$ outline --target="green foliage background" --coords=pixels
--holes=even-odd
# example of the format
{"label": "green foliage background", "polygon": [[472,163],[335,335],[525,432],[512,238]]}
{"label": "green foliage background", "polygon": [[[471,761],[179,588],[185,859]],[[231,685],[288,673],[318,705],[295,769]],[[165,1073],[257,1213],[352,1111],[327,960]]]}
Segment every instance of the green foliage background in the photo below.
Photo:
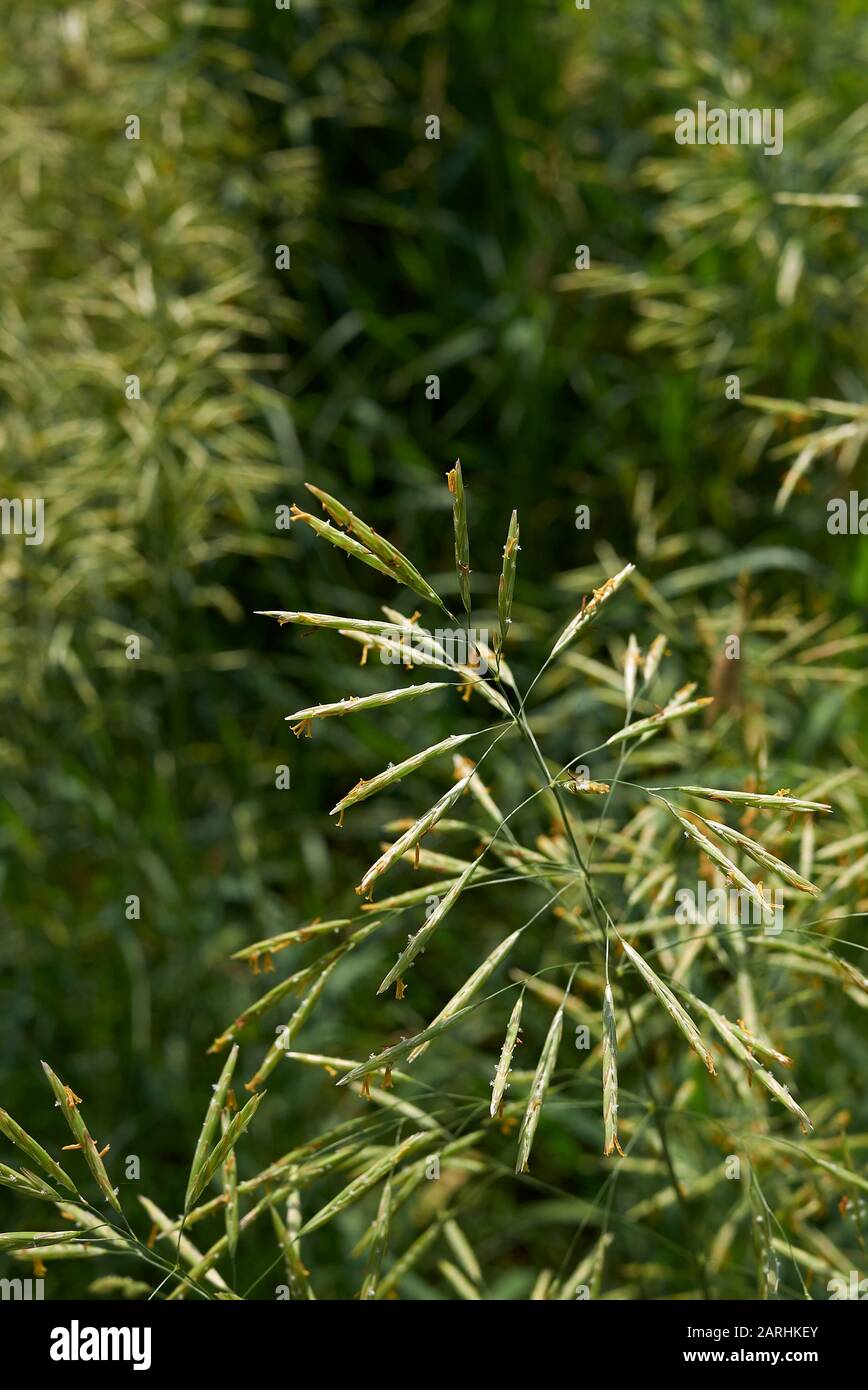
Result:
{"label": "green foliage background", "polygon": [[[707,686],[731,613],[860,616],[868,603],[867,543],[826,533],[826,499],[864,485],[866,207],[794,206],[776,194],[861,195],[868,166],[865,8],[856,1],[678,0],[658,5],[479,0],[295,0],[289,13],[265,3],[10,0],[0,23],[0,491],[45,498],[47,541],[40,549],[5,536],[0,553],[2,969],[1,1102],[38,1136],[53,1119],[39,1057],[71,1080],[113,1157],[141,1155],[145,1190],[175,1211],[215,1067],[204,1048],[256,989],[227,956],[257,937],[346,911],[388,817],[407,810],[400,796],[337,831],[325,813],[348,785],[421,743],[418,712],[329,731],[297,746],[282,718],[303,704],[368,689],[338,637],[299,638],[250,615],[272,606],[371,615],[392,589],[296,532],[275,529],[275,508],[302,499],[305,478],[335,492],[396,542],[449,598],[455,598],[446,471],[460,455],[469,489],[474,595],[490,613],[510,509],[518,507],[523,531],[516,604],[520,677],[532,677],[557,629],[614,555],[636,561],[659,595],[677,669]],[[456,935],[401,1005],[372,998],[394,942],[378,942],[349,961],[303,1039],[305,1047],[355,1057],[423,1024],[482,956],[480,945]],[[839,767],[855,760],[866,711],[856,663],[850,678],[804,685],[773,705],[760,735],[733,749],[732,768]],[[522,1225],[523,1189],[505,1182],[494,1188],[484,1242],[500,1297],[524,1290],[533,1270],[562,1256],[569,1233]],[[674,111],[700,99],[784,109],[784,154],[774,159],[751,147],[679,148],[672,139]],[[350,1112],[317,1075],[280,1077],[248,1143],[257,1167]],[[586,703],[578,686],[553,691],[549,720],[565,758],[614,727]],[[494,1016],[444,1048],[443,1070],[484,1091],[504,1020]],[[831,1067],[842,1107],[862,1104],[856,1034],[813,1043],[817,1075]],[[579,1137],[566,1127],[546,1149],[545,1177],[585,1198],[595,1189]],[[361,1218],[317,1246],[320,1296],[351,1296],[359,1281],[344,1257]],[[854,437],[823,439],[785,509],[774,509],[794,438],[854,421]],[[249,1284],[275,1254],[264,1229],[242,1255]],[[479,911],[504,913],[494,938],[520,923],[523,898],[504,895]],[[675,1256],[657,1253],[656,1295],[684,1287]],[[453,707],[426,713],[425,743],[454,730]],[[52,1267],[50,1297],[83,1287],[77,1268]],[[2,1229],[28,1223],[3,1194]],[[275,766],[291,765],[291,792],[274,789]],[[742,400],[725,399],[724,377],[740,374]],[[572,269],[580,243],[591,246],[591,271]],[[128,114],[141,117],[141,141],[123,138]],[[577,503],[591,506],[591,530],[575,529]],[[794,403],[771,411],[747,403],[749,395]],[[141,636],[141,661],[125,659],[127,635]],[[291,247],[291,271],[274,268],[277,245]],[[124,399],[128,374],[141,378],[141,401]],[[428,374],[441,376],[441,400],[425,399]],[[141,897],[141,921],[126,920],[127,895]],[[424,139],[430,113],[440,116],[441,140]],[[443,1296],[421,1276],[414,1296]]]}

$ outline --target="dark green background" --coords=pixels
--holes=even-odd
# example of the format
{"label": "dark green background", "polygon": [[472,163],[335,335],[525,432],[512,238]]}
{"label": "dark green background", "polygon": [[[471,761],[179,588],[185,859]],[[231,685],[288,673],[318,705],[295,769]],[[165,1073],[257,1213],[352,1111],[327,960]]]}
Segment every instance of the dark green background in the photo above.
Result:
{"label": "dark green background", "polygon": [[[860,192],[866,167],[865,10],[859,3],[601,3],[582,13],[566,0],[294,3],[289,15],[262,1],[233,5],[98,0],[79,8],[11,0],[0,24],[0,266],[5,326],[0,343],[0,434],[3,494],[46,498],[47,540],[41,549],[4,537],[0,556],[2,968],[1,1103],[43,1139],[56,1120],[37,1062],[45,1056],[86,1100],[90,1128],[118,1154],[141,1155],[144,1190],[174,1211],[215,1068],[203,1049],[255,988],[226,958],[248,940],[351,907],[359,869],[370,862],[386,810],[363,816],[339,835],[326,812],[348,785],[419,741],[415,711],[296,744],[282,718],[303,704],[365,689],[341,640],[279,630],[251,613],[272,606],[363,614],[394,598],[386,580],[273,523],[277,505],[304,502],[303,479],[333,491],[384,531],[454,600],[447,470],[460,456],[469,492],[474,593],[489,615],[509,513],[517,506],[523,531],[515,614],[529,640],[515,666],[527,678],[581,595],[569,571],[603,563],[607,545],[665,588],[674,570],[712,563],[721,581],[702,601],[730,602],[743,556],[781,546],[788,555],[743,561],[761,611],[786,593],[811,610],[859,611],[868,601],[866,541],[827,535],[825,500],[866,482],[863,462],[843,481],[838,450],[820,454],[782,515],[773,506],[788,460],[770,456],[791,437],[841,418],[770,415],[724,397],[724,375],[738,372],[743,395],[864,402],[866,209],[795,208],[774,202],[775,192]],[[701,98],[785,109],[785,152],[676,147],[673,112]],[[380,962],[356,960],[338,980],[304,1044],[353,1056],[383,1041],[368,985]],[[306,1075],[264,1110],[249,1152],[263,1162],[326,1125],[320,1078]],[[788,755],[820,764],[860,729],[855,700],[837,699],[809,718],[788,714]],[[634,278],[618,293],[573,274],[574,247]],[[684,669],[701,679],[708,656],[692,656],[695,586],[681,598]],[[411,1018],[421,1022],[457,977],[449,969],[419,987]],[[804,265],[792,303],[777,293],[782,256],[795,243]],[[320,1251],[334,1291],[348,1293],[335,1236]],[[452,709],[428,714],[429,743],[454,729]],[[272,1251],[266,1232],[247,1256],[252,1279]],[[51,1271],[52,1289],[81,1288],[80,1274]],[[274,767],[291,765],[292,791],[274,790]],[[141,376],[142,402],[123,399],[127,374]],[[141,116],[141,141],[123,139],[127,114]],[[142,660],[124,659],[128,633],[142,636]],[[274,269],[276,245],[291,246],[292,270]],[[141,896],[141,921],[125,920],[126,895]],[[428,373],[441,376],[441,400],[425,400]],[[440,141],[424,139],[427,114],[441,118]],[[591,530],[574,527],[579,502],[591,506]],[[4,1196],[3,1229],[24,1222]],[[389,1027],[408,1024],[392,1003]]]}

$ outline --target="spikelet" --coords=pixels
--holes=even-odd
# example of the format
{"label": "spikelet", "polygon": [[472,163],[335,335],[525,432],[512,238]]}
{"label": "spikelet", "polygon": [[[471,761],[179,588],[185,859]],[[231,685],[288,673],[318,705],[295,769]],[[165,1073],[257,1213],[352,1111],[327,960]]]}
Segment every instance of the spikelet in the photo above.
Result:
{"label": "spikelet", "polygon": [[302,522],[321,538],[395,581],[399,582],[398,576],[393,569],[364,545],[343,531],[292,504],[291,511],[292,522]]}
{"label": "spikelet", "polygon": [[711,1006],[690,993],[689,998],[693,1007],[707,1018],[731,1051],[748,1070],[751,1076],[757,1079],[799,1122],[803,1133],[809,1133],[813,1128],[812,1122],[806,1113],[793,1098],[787,1087],[778,1082],[776,1078],[760,1064],[739,1035],[742,1030],[734,1028],[727,1019]]}
{"label": "spikelet", "polygon": [[474,861],[438,902],[416,933],[409,938],[407,945],[400,954],[397,961],[379,986],[377,993],[381,994],[397,981],[401,980],[404,974],[413,964],[417,956],[426,946],[434,932],[449,912],[469,882],[476,868]]}
{"label": "spikelet", "polygon": [[795,812],[829,814],[832,810],[831,805],[793,797],[782,790],[774,794],[726,790],[691,785],[674,787],[670,789],[697,798],[739,804],[761,808]]}
{"label": "spikelet", "polygon": [[422,838],[457,801],[466,789],[474,774],[471,772],[448,791],[381,855],[366,872],[356,890],[357,895],[370,897],[376,880],[404,856],[407,851],[415,846]]}
{"label": "spikelet", "polygon": [[713,702],[713,697],[704,697],[696,700],[676,704],[674,700],[658,714],[630,723],[606,740],[607,747],[642,735],[655,732],[660,728],[675,721],[689,716]]}
{"label": "spikelet", "polygon": [[504,548],[502,571],[499,579],[497,596],[499,631],[497,642],[498,669],[512,619],[511,615],[517,565],[517,554],[520,549],[519,540],[520,533],[517,513],[514,509],[511,516],[506,541]]}
{"label": "spikelet", "polygon": [[588,602],[583,604],[579,612],[570,622],[553,645],[548,660],[552,659],[597,619],[603,607],[617,592],[636,567],[629,563],[614,576],[605,580],[601,587],[593,592],[592,598]]}
{"label": "spikelet", "polygon": [[623,1151],[619,1141],[617,1127],[618,1104],[617,1043],[617,1035],[613,996],[608,980],[603,994],[602,1015],[603,1034],[602,1039],[603,1111],[604,1127],[604,1156],[610,1156],[615,1149],[623,1157]]}
{"label": "spikelet", "polygon": [[624,667],[624,691],[625,703],[628,709],[632,706],[635,696],[637,675],[641,657],[640,651],[634,634],[632,632],[629,637]]}
{"label": "spikelet", "polygon": [[531,1091],[519,1134],[518,1149],[515,1171],[520,1174],[529,1171],[529,1160],[535,1134],[551,1075],[555,1067],[562,1034],[564,1003],[567,996],[566,991],[563,1000],[553,1018],[546,1037],[531,1087]]}
{"label": "spikelet", "polygon": [[644,659],[642,670],[643,683],[647,686],[652,680],[658,669],[666,649],[667,639],[665,635],[659,634],[650,644]]}
{"label": "spikelet", "polygon": [[667,1011],[692,1048],[700,1056],[711,1075],[716,1075],[714,1061],[697,1027],[670,990],[635,949],[619,935],[618,940],[626,954]]}
{"label": "spikelet", "polygon": [[748,836],[726,825],[703,817],[703,821],[718,838],[735,847],[741,849],[756,862],[776,873],[792,886],[802,892],[818,897],[820,889]]}
{"label": "spikelet", "polygon": [[448,682],[432,682],[378,693],[366,696],[354,696],[345,698],[339,701],[309,707],[284,717],[293,724],[293,733],[299,736],[303,733],[310,734],[310,723],[317,718],[342,717],[348,714],[375,709],[417,698],[436,690],[447,688]]}
{"label": "spikelet", "polygon": [[[509,953],[524,929],[520,928],[499,943],[444,1006],[432,1022],[431,1028],[450,1019],[463,1008]],[[426,1049],[430,1044],[426,1041],[415,1047],[408,1055],[408,1063],[414,1062]]]}
{"label": "spikelet", "polygon": [[[234,1260],[237,1249],[239,1234],[239,1212],[237,1162],[234,1147],[226,1155],[222,1167],[223,1195],[225,1202],[225,1225],[227,1244],[230,1255]],[[231,1119],[228,1108],[221,1111],[221,1133],[225,1138]]]}
{"label": "spikelet", "polygon": [[189,1176],[185,1198],[185,1211],[192,1205],[192,1194],[195,1183],[213,1140],[221,1112],[225,1105],[238,1054],[238,1046],[234,1044],[225,1062],[211,1096],[196,1146]]}
{"label": "spikelet", "polygon": [[68,1086],[63,1085],[47,1063],[43,1061],[42,1066],[59,1106],[70,1128],[91,1173],[105,1198],[116,1212],[121,1213],[121,1206],[114,1188],[111,1184],[100,1154],[94,1141],[86,1127],[77,1107],[78,1099]]}
{"label": "spikelet", "polygon": [[524,991],[522,990],[511,1013],[492,1085],[492,1095],[490,1105],[490,1114],[493,1119],[498,1115],[502,1105],[505,1092],[509,1085],[508,1078],[510,1073],[513,1054],[519,1035],[524,996]]}
{"label": "spikelet", "polygon": [[240,1111],[232,1117],[214,1148],[206,1157],[194,1177],[187,1201],[187,1206],[192,1206],[218,1170],[224,1163],[236,1144],[251,1122],[266,1093],[261,1093],[251,1097]]}
{"label": "spikelet", "polygon": [[446,612],[445,605],[427,581],[404,555],[336,499],[318,488],[308,483],[306,487],[319,501],[335,522],[344,527],[373,555],[383,563],[392,576],[421,596],[434,603]]}
{"label": "spikelet", "polygon": [[0,1131],[18,1148],[55,1180],[75,1194],[76,1188],[72,1180],[48,1153],[4,1110],[0,1109]]}
{"label": "spikelet", "polygon": [[347,809],[367,799],[387,787],[402,779],[438,756],[454,749],[475,735],[451,735],[437,743],[426,748],[395,765],[391,765],[381,773],[371,779],[361,779],[332,809],[329,815],[342,814]]}
{"label": "spikelet", "polygon": [[460,459],[447,474],[448,489],[453,496],[453,518],[455,538],[455,558],[460,594],[465,611],[469,614],[471,609],[469,554],[469,538],[466,501]]}
{"label": "spikelet", "polygon": [[423,1131],[411,1135],[379,1158],[300,1228],[299,1237],[320,1228],[357,1201],[372,1187],[401,1163],[403,1159],[416,1152],[424,1146],[431,1146],[431,1132]]}

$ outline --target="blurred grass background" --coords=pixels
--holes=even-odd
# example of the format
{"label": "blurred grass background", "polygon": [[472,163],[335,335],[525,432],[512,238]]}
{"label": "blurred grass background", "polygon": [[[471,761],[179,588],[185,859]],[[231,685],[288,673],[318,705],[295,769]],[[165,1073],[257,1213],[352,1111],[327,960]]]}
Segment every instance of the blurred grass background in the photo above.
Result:
{"label": "blurred grass background", "polygon": [[[46,544],[4,536],[0,552],[2,977],[0,1075],[3,1103],[36,1133],[50,1109],[38,1058],[71,1077],[100,1139],[110,1129],[113,1155],[141,1155],[144,1190],[173,1210],[215,1070],[203,1049],[252,991],[231,950],[314,916],[342,916],[379,833],[382,811],[338,835],[325,813],[345,788],[415,742],[412,713],[295,745],[282,718],[300,705],[361,689],[337,637],[300,641],[250,614],[265,607],[372,613],[393,591],[274,521],[310,479],[338,495],[391,537],[447,595],[454,592],[446,471],[460,455],[470,493],[474,593],[491,605],[509,511],[518,507],[523,535],[515,613],[534,657],[583,592],[574,573],[632,558],[679,614],[670,636],[690,673],[708,683],[715,654],[699,630],[704,607],[769,612],[782,598],[814,615],[866,613],[868,550],[863,539],[827,535],[826,499],[864,485],[866,214],[860,199],[868,166],[865,12],[858,0],[611,3],[580,12],[567,0],[294,1],[289,13],[263,3],[9,0],[0,23],[0,440],[3,495],[45,497]],[[768,735],[795,763],[837,764],[865,726],[857,678],[780,707]],[[678,148],[672,137],[674,111],[698,101],[784,108],[784,153],[775,159],[752,147]],[[338,978],[304,1045],[349,1056],[380,1043],[367,986],[377,968],[360,954]],[[251,1149],[264,1162],[322,1126],[323,1085],[307,1074],[263,1111]],[[474,950],[412,1000],[421,1019],[478,957]],[[813,431],[816,445],[785,508],[774,509],[784,474]],[[324,1242],[334,1290],[346,1293],[337,1241]],[[832,195],[832,207],[794,205],[786,194]],[[432,741],[452,730],[446,707],[427,726]],[[591,270],[574,271],[576,245],[591,247]],[[725,398],[726,374],[740,375],[742,400]],[[291,791],[275,790],[277,765],[291,766]],[[576,504],[591,507],[591,530],[575,529]],[[123,137],[127,115],[141,117],[140,141]],[[127,635],[141,637],[141,660],[125,659]],[[3,1195],[1,1227],[23,1223]],[[275,268],[276,246],[291,247],[291,269]],[[250,1276],[272,1255],[264,1232]],[[128,375],[140,377],[141,400],[125,399]],[[126,919],[128,895],[141,897],[141,920]],[[440,117],[440,140],[424,138],[428,115]],[[440,376],[440,400],[426,399],[428,375]],[[792,403],[763,410],[745,396]],[[53,1292],[73,1277],[52,1268]]]}

